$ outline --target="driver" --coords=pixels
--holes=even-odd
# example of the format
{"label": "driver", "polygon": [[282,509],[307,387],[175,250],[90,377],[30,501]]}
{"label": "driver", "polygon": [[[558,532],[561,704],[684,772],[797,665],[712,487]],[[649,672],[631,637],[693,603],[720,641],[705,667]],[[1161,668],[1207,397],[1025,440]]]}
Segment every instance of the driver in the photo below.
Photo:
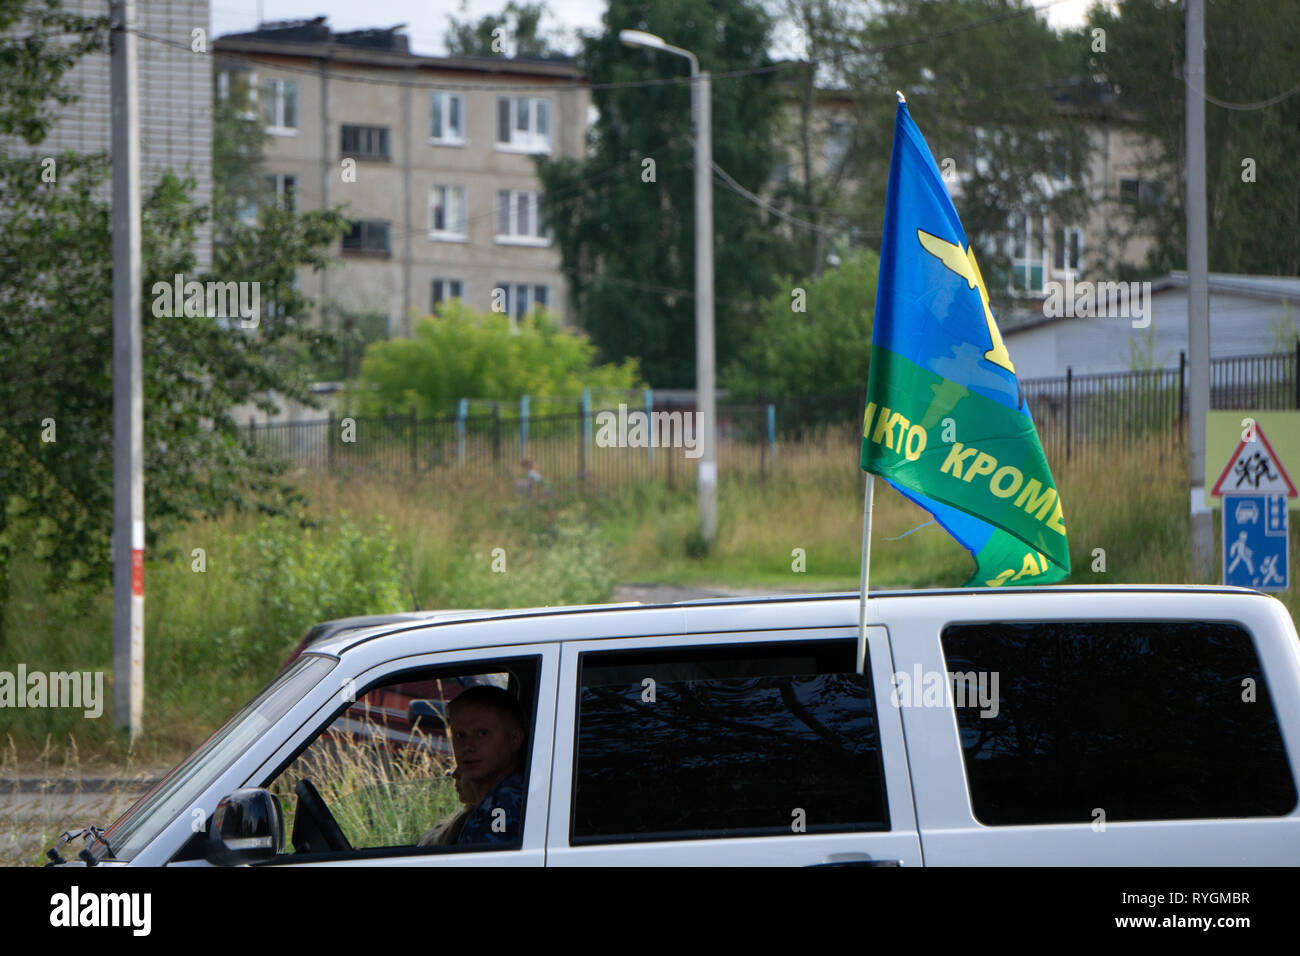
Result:
{"label": "driver", "polygon": [[425,846],[454,841],[457,845],[478,844],[501,845],[519,841],[524,796],[523,749],[526,735],[524,714],[518,702],[508,691],[497,687],[485,685],[468,688],[447,705],[456,766],[455,774],[458,797],[468,806],[449,821],[435,826],[421,835],[418,845]]}

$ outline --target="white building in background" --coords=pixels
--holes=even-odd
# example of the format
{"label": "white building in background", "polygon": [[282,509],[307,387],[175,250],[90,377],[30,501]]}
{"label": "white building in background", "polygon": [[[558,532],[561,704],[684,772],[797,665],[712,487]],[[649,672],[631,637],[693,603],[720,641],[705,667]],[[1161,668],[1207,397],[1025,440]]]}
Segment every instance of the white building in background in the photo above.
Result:
{"label": "white building in background", "polygon": [[[1178,368],[1180,352],[1187,350],[1187,273],[1177,272],[1151,282],[1147,316],[1049,318],[1041,312],[999,318],[999,327],[1021,380],[1063,376],[1069,368],[1075,374],[1126,372],[1135,367]],[[1212,274],[1208,277],[1211,358],[1261,355],[1277,351],[1294,353],[1300,324],[1300,278]]]}
{"label": "white building in background", "polygon": [[[206,47],[210,13],[208,0],[136,0],[141,183],[144,197],[166,170],[196,180],[193,201],[204,205],[210,203],[212,187],[212,69],[210,56],[192,50],[199,29]],[[110,61],[108,51],[85,55],[64,78],[65,85],[79,96],[77,100],[54,110],[55,120],[46,139],[34,149],[36,155],[46,158],[70,149],[78,153],[111,152]],[[64,10],[86,16],[103,16],[108,10],[107,0],[64,0]],[[211,229],[207,222],[198,231],[197,255],[201,269],[209,267],[211,259]],[[16,151],[27,147],[9,139],[5,148]]]}

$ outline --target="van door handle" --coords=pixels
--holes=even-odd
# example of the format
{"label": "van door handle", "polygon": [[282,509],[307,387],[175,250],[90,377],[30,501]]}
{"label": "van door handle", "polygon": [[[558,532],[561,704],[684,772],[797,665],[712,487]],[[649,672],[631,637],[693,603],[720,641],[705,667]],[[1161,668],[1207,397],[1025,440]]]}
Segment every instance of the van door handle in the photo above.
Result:
{"label": "van door handle", "polygon": [[824,862],[809,865],[819,867],[899,867],[903,865],[901,860],[873,859],[864,854],[852,853],[843,853],[829,855]]}

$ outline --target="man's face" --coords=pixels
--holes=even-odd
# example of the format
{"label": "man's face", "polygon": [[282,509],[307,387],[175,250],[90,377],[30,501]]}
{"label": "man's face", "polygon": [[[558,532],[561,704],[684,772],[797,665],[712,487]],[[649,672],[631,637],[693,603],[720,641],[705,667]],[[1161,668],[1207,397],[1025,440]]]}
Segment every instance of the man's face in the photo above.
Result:
{"label": "man's face", "polygon": [[451,716],[452,743],[460,778],[472,790],[482,794],[508,775],[512,770],[523,739],[522,731],[514,726],[493,707],[479,704],[467,704],[455,708]]}

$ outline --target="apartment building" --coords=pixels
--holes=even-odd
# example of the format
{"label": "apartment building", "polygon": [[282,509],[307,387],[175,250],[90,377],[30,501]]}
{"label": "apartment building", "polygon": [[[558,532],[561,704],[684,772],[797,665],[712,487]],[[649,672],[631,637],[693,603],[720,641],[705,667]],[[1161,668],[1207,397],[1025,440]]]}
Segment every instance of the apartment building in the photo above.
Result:
{"label": "apartment building", "polygon": [[[136,0],[136,14],[141,183],[145,195],[167,171],[195,179],[194,202],[205,205],[211,201],[212,59],[194,48],[206,49],[209,14],[209,0]],[[112,133],[110,67],[108,52],[85,54],[65,77],[65,85],[77,95],[75,102],[54,108],[55,119],[45,140],[34,149],[42,158],[70,150],[78,153],[111,152]],[[64,0],[66,11],[94,18],[108,13],[105,0]],[[206,222],[199,230],[196,251],[201,268],[211,262],[211,229]],[[6,149],[27,151],[29,147],[14,138],[6,138]],[[109,184],[104,184],[104,199],[110,195]]]}
{"label": "apartment building", "polygon": [[582,156],[590,95],[580,72],[568,61],[424,56],[411,53],[400,27],[335,34],[322,19],[269,24],[251,32],[216,39],[218,96],[243,83],[255,89],[270,141],[265,153],[267,184],[302,210],[343,205],[353,222],[328,270],[300,274],[301,289],[319,304],[387,316],[389,335],[410,335],[413,317],[430,313],[442,300],[460,299],[475,309],[505,311],[517,318],[539,305],[568,320],[568,296],[558,251],[539,212],[540,183],[535,171],[535,156]]}
{"label": "apartment building", "polygon": [[[992,239],[1011,263],[1001,281],[1013,308],[999,320],[1011,324],[1039,313],[1049,282],[1089,278],[1113,279],[1143,268],[1155,239],[1133,214],[1140,208],[1165,201],[1166,191],[1158,147],[1140,133],[1135,116],[1120,107],[1110,89],[1098,87],[1061,100],[1056,108],[1086,129],[1091,148],[1083,185],[1088,195],[1087,214],[1078,221],[1062,222],[1045,213],[1021,213],[1008,223],[1005,233]],[[856,94],[849,90],[821,89],[815,92],[811,116],[809,162],[814,178],[833,184],[832,195],[851,197],[854,184],[843,168],[850,152],[857,107]],[[801,179],[804,166],[800,130],[802,106],[798,90],[792,87],[785,90],[781,144],[785,154],[774,168],[774,186]],[[838,224],[844,239],[856,244],[865,241],[852,235],[858,225],[870,236],[878,236],[879,222],[854,224],[837,220],[830,209],[822,221]],[[960,196],[964,180],[960,170],[948,186],[955,197]],[[1069,185],[1051,171],[1043,171],[1054,186]],[[987,266],[985,273],[992,289],[994,276]],[[887,142],[874,147],[888,150]]]}

